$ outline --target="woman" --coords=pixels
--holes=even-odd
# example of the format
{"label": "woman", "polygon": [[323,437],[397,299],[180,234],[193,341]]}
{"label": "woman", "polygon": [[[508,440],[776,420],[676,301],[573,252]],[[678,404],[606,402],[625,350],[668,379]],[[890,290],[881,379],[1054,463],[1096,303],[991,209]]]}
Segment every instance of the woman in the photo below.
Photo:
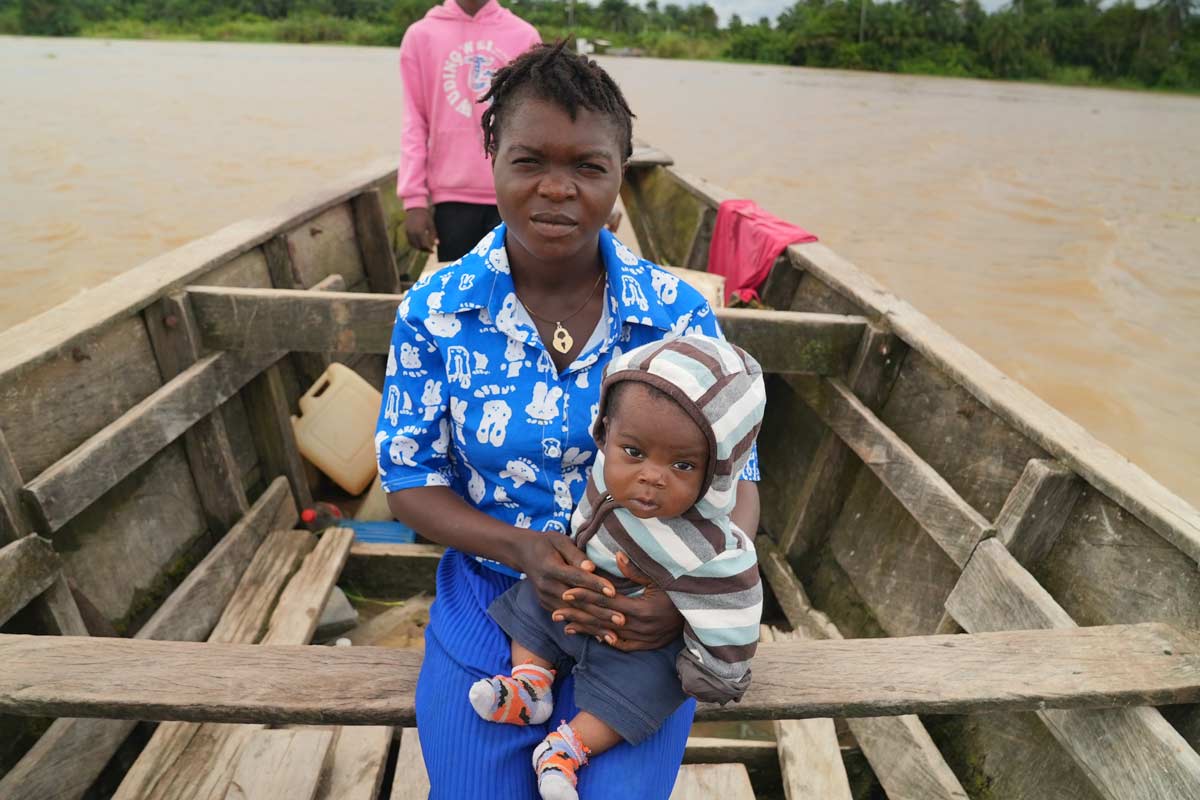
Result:
{"label": "woman", "polygon": [[[631,153],[632,114],[613,80],[593,63],[564,51],[562,45],[535,47],[498,72],[484,101],[492,103],[483,116],[484,146],[492,160],[498,205],[503,222],[460,261],[418,282],[401,303],[393,336],[377,441],[382,479],[394,516],[449,549],[440,566],[416,700],[418,725],[434,798],[532,798],[538,795],[527,755],[548,732],[546,725],[514,729],[482,722],[465,699],[472,682],[510,669],[508,640],[486,613],[489,603],[523,574],[536,585],[541,602],[569,631],[627,650],[662,647],[681,634],[682,620],[665,596],[651,587],[640,599],[620,598],[564,534],[595,453],[590,433],[604,367],[616,353],[683,332],[720,336],[713,312],[696,291],[630,252],[603,227],[619,192],[624,163]],[[579,784],[582,798],[668,798],[695,710],[689,701],[649,740],[636,748],[618,745]],[[734,519],[744,531],[757,528],[757,491],[752,481],[741,481]],[[569,676],[556,687],[552,723],[574,716],[573,681]],[[758,479],[753,461],[742,477]]]}

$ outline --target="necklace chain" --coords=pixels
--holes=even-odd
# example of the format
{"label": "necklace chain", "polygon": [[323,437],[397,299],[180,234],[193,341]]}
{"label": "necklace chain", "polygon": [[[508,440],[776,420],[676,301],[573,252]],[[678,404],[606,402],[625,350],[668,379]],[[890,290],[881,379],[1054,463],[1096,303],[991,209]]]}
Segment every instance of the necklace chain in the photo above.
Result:
{"label": "necklace chain", "polygon": [[581,305],[571,313],[559,320],[553,320],[540,316],[525,304],[526,311],[534,318],[548,324],[554,324],[555,328],[552,337],[551,344],[559,353],[568,354],[573,347],[575,341],[562,323],[572,318],[583,310],[587,305],[605,277],[606,273],[602,270],[597,278],[596,282]]}

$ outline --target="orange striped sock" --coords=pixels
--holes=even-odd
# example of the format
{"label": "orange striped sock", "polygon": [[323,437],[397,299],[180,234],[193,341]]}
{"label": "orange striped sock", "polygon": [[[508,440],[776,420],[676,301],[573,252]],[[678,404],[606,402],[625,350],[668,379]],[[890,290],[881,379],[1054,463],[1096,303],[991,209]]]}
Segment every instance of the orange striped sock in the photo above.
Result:
{"label": "orange striped sock", "polygon": [[538,745],[533,754],[533,767],[537,773],[539,794],[543,800],[579,800],[576,790],[578,769],[587,764],[589,751],[569,724],[564,721]]}
{"label": "orange striped sock", "polygon": [[556,671],[531,664],[521,664],[514,667],[510,676],[498,675],[492,678],[478,681],[472,685],[469,696],[471,704],[482,719],[499,723],[521,725],[539,724],[548,720],[553,708],[552,686]]}

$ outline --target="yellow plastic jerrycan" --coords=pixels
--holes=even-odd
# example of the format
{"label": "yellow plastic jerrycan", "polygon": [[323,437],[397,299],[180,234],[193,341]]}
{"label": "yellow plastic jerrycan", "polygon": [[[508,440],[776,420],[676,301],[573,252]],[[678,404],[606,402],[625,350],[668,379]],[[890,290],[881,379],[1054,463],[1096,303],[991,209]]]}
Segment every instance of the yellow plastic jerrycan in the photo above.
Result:
{"label": "yellow plastic jerrycan", "polygon": [[299,400],[300,416],[292,416],[292,422],[298,447],[303,456],[350,494],[356,495],[362,492],[377,474],[373,440],[382,395],[353,370],[339,363],[333,363]]}

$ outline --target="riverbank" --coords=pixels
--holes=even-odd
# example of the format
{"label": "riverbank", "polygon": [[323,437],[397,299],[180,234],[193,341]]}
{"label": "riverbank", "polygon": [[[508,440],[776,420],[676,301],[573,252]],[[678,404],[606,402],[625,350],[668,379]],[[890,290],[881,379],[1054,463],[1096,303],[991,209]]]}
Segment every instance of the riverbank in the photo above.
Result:
{"label": "riverbank", "polygon": [[[858,3],[870,0],[839,0],[787,10],[773,23],[765,18],[748,26],[736,18],[723,28],[689,21],[679,26],[624,22],[621,29],[604,28],[595,9],[581,10],[581,24],[569,28],[543,3],[524,8],[519,0],[508,4],[536,24],[545,41],[579,37],[610,42],[612,47],[658,58],[789,65],[898,74],[1009,80],[1056,85],[1200,94],[1200,21],[1186,16],[1175,23],[1156,8],[1142,9],[1129,5],[1046,8],[1018,15],[1011,11],[984,12],[974,0],[967,0],[960,10],[950,6],[923,14],[900,2],[870,6],[870,17]],[[165,18],[63,16],[29,22],[14,6],[0,12],[0,34],[23,35],[32,32],[103,39],[399,46],[407,25],[420,16],[426,3],[398,3],[391,13],[347,17],[305,10],[279,18],[231,12],[191,18],[181,13]],[[689,6],[682,14],[693,14],[701,7]]]}

